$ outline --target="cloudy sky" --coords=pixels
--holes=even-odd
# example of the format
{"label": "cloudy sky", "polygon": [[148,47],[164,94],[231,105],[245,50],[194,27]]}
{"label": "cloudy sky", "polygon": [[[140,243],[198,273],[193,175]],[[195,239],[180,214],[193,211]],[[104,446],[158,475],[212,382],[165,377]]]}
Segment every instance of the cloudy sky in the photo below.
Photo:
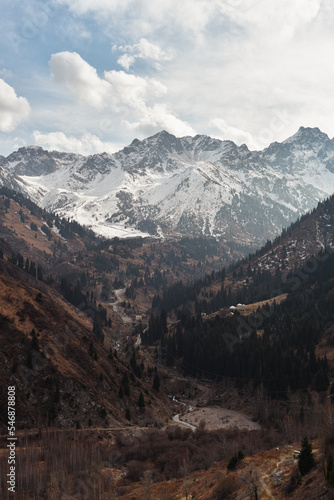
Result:
{"label": "cloudy sky", "polygon": [[0,154],[6,155],[21,146],[36,144],[46,148],[89,154],[102,151],[113,152],[128,144],[135,138],[141,139],[164,129],[177,136],[205,134],[246,144],[252,149],[263,148],[275,140],[282,140],[295,133],[300,126],[317,126],[330,136],[334,137],[334,2],[330,0],[43,0],[1,0],[0,13]]}

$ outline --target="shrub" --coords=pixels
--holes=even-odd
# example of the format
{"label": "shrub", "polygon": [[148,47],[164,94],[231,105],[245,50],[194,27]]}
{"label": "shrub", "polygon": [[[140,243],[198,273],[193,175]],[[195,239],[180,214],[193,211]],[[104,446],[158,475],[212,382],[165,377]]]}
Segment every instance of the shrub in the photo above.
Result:
{"label": "shrub", "polygon": [[217,500],[228,500],[239,488],[239,482],[237,477],[233,474],[229,474],[229,475],[221,479],[214,490],[214,499]]}
{"label": "shrub", "polygon": [[139,396],[138,402],[138,406],[139,408],[143,408],[145,407],[145,403],[143,393],[141,392]]}
{"label": "shrub", "polygon": [[130,480],[131,481],[136,482],[140,480],[144,473],[147,469],[147,464],[144,462],[137,460],[133,460],[127,463],[127,473],[126,478]]}
{"label": "shrub", "polygon": [[293,492],[297,487],[297,486],[301,485],[302,479],[301,474],[299,472],[293,473],[290,478],[290,481],[287,486],[286,491],[289,494]]}

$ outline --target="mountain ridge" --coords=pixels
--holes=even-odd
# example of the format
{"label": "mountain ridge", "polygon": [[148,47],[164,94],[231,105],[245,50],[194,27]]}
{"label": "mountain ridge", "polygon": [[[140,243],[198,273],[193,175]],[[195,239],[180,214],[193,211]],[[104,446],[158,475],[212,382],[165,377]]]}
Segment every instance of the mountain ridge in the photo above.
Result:
{"label": "mountain ridge", "polygon": [[5,158],[0,158],[0,182],[5,186],[19,191],[44,208],[75,220],[105,237],[154,236],[163,237],[171,234],[202,235],[258,246],[277,235],[281,230],[303,213],[314,208],[317,203],[334,192],[334,141],[317,128],[300,127],[296,134],[281,143],[275,142],[262,151],[250,151],[246,145],[238,146],[231,141],[223,141],[204,135],[178,138],[164,131],[141,141],[134,139],[131,144],[113,155],[105,153],[86,156],[54,151],[46,151],[38,146],[22,148]]}

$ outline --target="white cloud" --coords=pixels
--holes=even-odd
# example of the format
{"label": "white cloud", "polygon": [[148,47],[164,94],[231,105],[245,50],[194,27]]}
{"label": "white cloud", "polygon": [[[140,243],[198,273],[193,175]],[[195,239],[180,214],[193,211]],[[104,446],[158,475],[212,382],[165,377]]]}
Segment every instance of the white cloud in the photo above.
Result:
{"label": "white cloud", "polygon": [[[269,0],[217,0],[156,0],[96,0],[92,2],[88,0],[55,0],[60,4],[65,5],[74,13],[78,15],[94,14],[99,21],[109,26],[111,22],[114,28],[121,27],[122,33],[128,35],[132,33],[138,38],[156,33],[161,39],[162,28],[165,32],[163,36],[177,33],[178,38],[180,30],[195,42],[202,39],[202,35],[209,36],[206,31],[211,24],[223,23],[227,19],[246,29],[259,32],[272,33],[273,28],[278,33],[292,36],[299,27],[313,20],[325,0]],[[119,19],[123,20],[126,13],[126,21],[119,25]]]}
{"label": "white cloud", "polygon": [[71,136],[67,136],[62,132],[54,132],[45,134],[35,130],[33,133],[35,143],[49,150],[56,150],[72,152],[79,154],[86,155],[105,152],[112,154],[121,149],[121,145],[101,141],[99,137],[93,134],[87,133],[84,134],[79,138]]}
{"label": "white cloud", "polygon": [[125,73],[124,71],[117,71],[114,70],[104,73],[105,79],[110,83],[110,90],[114,98],[119,103],[126,104],[131,108],[140,110],[149,102],[161,97],[167,93],[167,88],[155,78],[141,77]]}
{"label": "white cloud", "polygon": [[154,78],[144,78],[128,74],[122,71],[114,71],[105,72],[105,77],[111,85],[113,90],[113,95],[119,103],[126,107],[127,111],[122,117],[121,123],[129,129],[138,131],[145,136],[164,129],[178,136],[187,135],[191,135],[195,133],[194,129],[188,124],[175,116],[167,104],[160,102],[167,93],[167,88],[161,82]]}
{"label": "white cloud", "polygon": [[55,82],[65,86],[69,89],[76,99],[91,106],[100,112],[111,113],[113,120],[130,130],[134,129],[144,136],[148,133],[154,133],[164,128],[170,132],[179,135],[194,133],[194,129],[185,122],[176,117],[169,106],[161,101],[167,94],[167,87],[155,78],[137,76],[121,71],[105,71],[103,79],[99,77],[96,70],[85,61],[76,53],[64,52],[52,55],[50,62],[50,69]]}
{"label": "white cloud", "polygon": [[56,84],[64,85],[80,100],[98,109],[104,108],[107,104],[110,89],[108,83],[99,77],[96,70],[85,61],[75,52],[61,52],[52,55],[49,64],[52,77]]}
{"label": "white cloud", "polygon": [[119,65],[121,65],[124,69],[128,71],[133,64],[134,64],[136,59],[134,56],[127,54],[123,54],[123,55],[119,57],[118,61],[117,61]]}
{"label": "white cloud", "polygon": [[153,78],[137,76],[125,73],[124,71],[105,71],[103,79],[99,77],[95,68],[90,65],[76,53],[63,52],[52,55],[49,63],[51,74],[55,83],[66,86],[70,90],[77,100],[84,102],[97,109],[109,108],[117,110],[120,105],[125,105],[131,108],[140,108],[148,101],[161,96],[167,91],[166,87],[157,80]]}
{"label": "white cloud", "polygon": [[138,43],[132,45],[120,46],[114,46],[112,50],[119,50],[125,53],[119,58],[117,62],[121,65],[127,70],[135,63],[136,59],[141,59],[150,60],[155,62],[155,68],[160,69],[159,62],[168,61],[172,59],[171,51],[167,52],[163,50],[157,45],[149,41],[145,38],[141,38]]}
{"label": "white cloud", "polygon": [[302,29],[316,18],[319,12],[322,0],[272,0],[269,2],[265,0],[250,0],[246,8],[235,9],[228,14],[236,22],[244,27],[248,32],[257,38],[261,38],[268,35],[270,39],[275,38],[290,40]]}
{"label": "white cloud", "polygon": [[0,131],[5,132],[9,132],[13,130],[23,121],[27,118],[30,112],[30,106],[28,100],[23,97],[18,97],[13,87],[9,85],[2,79],[0,79]]}
{"label": "white cloud", "polygon": [[[62,39],[69,51],[53,54],[50,60],[53,87],[28,60],[16,62],[22,69],[21,80],[27,78],[34,128],[44,133],[46,123],[52,123],[52,130],[62,131],[66,137],[58,137],[59,148],[63,144],[83,150],[82,135],[86,130],[103,144],[132,142],[134,132],[139,139],[164,128],[176,135],[202,133],[214,135],[240,143],[245,142],[251,148],[264,148],[270,141],[283,139],[297,130],[300,125],[318,126],[330,135],[334,136],[334,98],[333,93],[334,67],[331,63],[333,43],[334,3],[330,0],[95,0],[53,0],[56,16],[49,19],[50,36],[44,39],[43,54],[57,52],[55,40]],[[24,38],[24,44],[35,50],[42,31],[34,38]],[[0,129],[13,127],[14,120],[4,125],[4,113],[0,117]],[[1,65],[14,69],[3,53]],[[15,75],[10,82],[16,89]],[[6,81],[10,74],[0,73]],[[36,74],[33,82],[27,75]],[[58,16],[65,21],[58,24]],[[21,28],[16,33],[23,36]],[[100,123],[110,123],[106,128]]]}
{"label": "white cloud", "polygon": [[[159,83],[168,90],[152,99],[144,89],[151,88],[151,83],[136,80],[135,84],[120,74],[119,79],[124,78],[124,89],[114,81],[111,100],[126,111],[122,119],[126,128],[146,132],[151,122],[153,128],[163,123],[173,123],[174,130],[195,129],[201,133],[217,133],[217,127],[222,135],[231,134],[231,139],[248,143],[249,148],[267,146],[267,140],[282,140],[302,124],[317,123],[330,133],[334,134],[332,83],[334,76],[334,66],[329,64],[333,41],[334,7],[330,0],[218,0],[126,0],[119,1],[103,0],[57,0],[77,15],[93,14],[106,34],[112,33],[114,49],[119,51],[118,63],[127,71],[134,68],[136,61],[145,60],[149,65],[138,65],[138,70],[145,72],[139,78],[152,81],[146,74],[156,75],[154,69],[159,69]],[[289,116],[279,128],[271,126],[277,114]]]}
{"label": "white cloud", "polygon": [[136,54],[136,57],[147,59],[150,59],[158,61],[169,60],[172,58],[171,55],[164,51],[157,45],[150,42],[144,38],[139,39],[139,43],[129,47],[129,49]]}
{"label": "white cloud", "polygon": [[117,28],[117,21],[126,11],[127,16],[126,23],[122,24],[122,29],[123,33],[135,33],[140,36],[148,35],[154,32],[159,33],[163,27],[169,30],[172,28],[182,29],[189,34],[198,34],[207,28],[208,23],[218,15],[228,12],[231,8],[230,4],[232,0],[183,0],[182,2],[178,0],[96,0],[92,2],[89,0],[57,0],[58,4],[67,5],[72,12],[78,15],[95,14],[100,22],[111,23]]}
{"label": "white cloud", "polygon": [[127,128],[140,131],[145,137],[163,129],[168,131],[178,137],[185,136],[193,136],[196,132],[189,124],[181,120],[172,114],[166,105],[162,104],[156,104],[151,108],[144,108],[141,113],[138,122],[134,121],[130,122],[124,119],[122,122]]}
{"label": "white cloud", "polygon": [[232,126],[227,124],[225,120],[221,118],[216,118],[211,121],[210,125],[216,128],[220,131],[219,138],[223,140],[231,140],[238,145],[245,143],[251,148],[256,148],[257,144],[255,144],[254,140],[251,134],[245,131]]}
{"label": "white cloud", "polygon": [[[217,133],[217,123],[225,138],[230,134],[230,138],[239,142],[246,142],[250,148],[266,147],[273,140],[282,140],[297,130],[300,125],[318,126],[334,136],[334,124],[332,120],[334,101],[331,88],[334,77],[334,67],[329,64],[333,41],[333,33],[330,27],[334,21],[334,6],[325,0],[305,0],[277,1],[251,0],[247,2],[239,2],[241,8],[231,8],[229,14],[230,26],[224,30],[212,29],[205,37],[200,47],[187,45],[187,50],[178,52],[176,59],[168,67],[168,72],[163,73],[163,82],[168,87],[170,100],[181,118],[190,114],[192,118],[190,122],[201,133]],[[283,116],[281,121],[276,116]]]}

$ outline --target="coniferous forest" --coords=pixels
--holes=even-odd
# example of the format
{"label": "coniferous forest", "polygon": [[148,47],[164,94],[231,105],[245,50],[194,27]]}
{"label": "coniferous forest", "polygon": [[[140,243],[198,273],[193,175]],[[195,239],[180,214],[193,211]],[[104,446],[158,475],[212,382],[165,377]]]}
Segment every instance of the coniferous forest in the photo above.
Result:
{"label": "coniferous forest", "polygon": [[[197,302],[195,306],[196,313],[192,314],[189,307],[179,306],[177,311],[178,325],[167,336],[164,318],[167,312],[162,308],[159,315],[152,315],[146,337],[146,341],[162,340],[165,348],[165,358],[167,364],[179,363],[185,373],[205,379],[221,380],[227,378],[234,379],[239,387],[252,382],[254,388],[260,385],[273,397],[282,397],[289,391],[306,390],[310,387],[318,391],[326,390],[329,385],[328,370],[328,362],[325,356],[320,358],[315,355],[316,347],[327,327],[334,319],[334,255],[327,254],[316,271],[312,272],[305,281],[299,283],[297,290],[289,294],[286,300],[279,304],[265,305],[249,316],[243,317],[236,310],[233,316],[208,318],[198,313]],[[188,305],[191,299],[196,300],[201,285],[198,281],[193,289],[189,286],[176,285],[167,291],[161,304],[169,310],[172,304],[180,305],[184,296]],[[270,284],[277,289],[280,276],[270,277],[268,273],[264,273],[247,292],[247,299],[257,297],[260,289],[267,290]],[[223,301],[216,303],[217,295],[223,297],[223,284],[222,289],[211,301],[217,308],[231,303],[231,296],[225,293]],[[283,291],[288,291],[289,284],[298,282],[291,272],[283,287]],[[169,297],[174,297],[173,303]],[[157,305],[156,298],[153,305]]]}

